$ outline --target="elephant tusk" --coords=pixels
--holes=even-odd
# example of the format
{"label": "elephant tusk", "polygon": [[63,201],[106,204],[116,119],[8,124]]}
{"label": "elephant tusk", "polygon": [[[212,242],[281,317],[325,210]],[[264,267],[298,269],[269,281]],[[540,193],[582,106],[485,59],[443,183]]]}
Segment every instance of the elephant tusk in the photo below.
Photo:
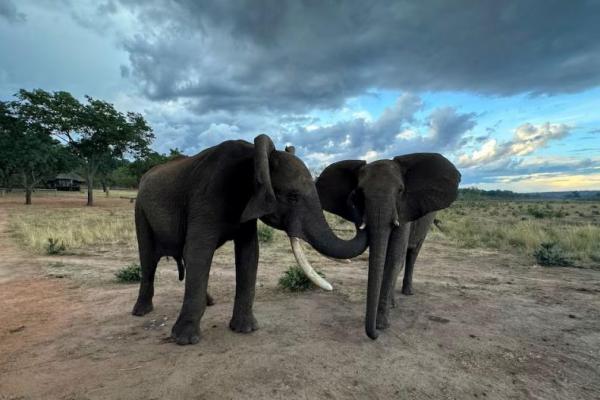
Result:
{"label": "elephant tusk", "polygon": [[399,227],[400,225],[400,223],[398,219],[394,219],[393,224],[395,225],[393,226]]}
{"label": "elephant tusk", "polygon": [[359,227],[360,230],[364,230],[366,227],[366,223],[363,221],[361,225]]}
{"label": "elephant tusk", "polygon": [[331,284],[324,279],[318,274],[315,271],[310,264],[303,251],[301,246],[300,239],[295,237],[290,237],[290,241],[293,253],[295,257],[298,264],[305,274],[309,280],[319,287],[325,290],[330,291],[333,289]]}

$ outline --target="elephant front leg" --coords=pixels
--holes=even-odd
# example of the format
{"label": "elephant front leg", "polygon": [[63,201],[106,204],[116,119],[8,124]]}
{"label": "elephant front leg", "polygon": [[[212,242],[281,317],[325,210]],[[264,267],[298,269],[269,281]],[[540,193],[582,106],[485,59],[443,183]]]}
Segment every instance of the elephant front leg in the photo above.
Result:
{"label": "elephant front leg", "polygon": [[233,313],[229,326],[234,332],[248,333],[258,329],[258,324],[253,314],[253,303],[254,299],[259,250],[257,237],[256,220],[252,220],[242,225],[238,234],[234,240],[235,252],[236,276],[236,292]]}
{"label": "elephant front leg", "polygon": [[392,231],[388,244],[382,284],[379,301],[376,324],[377,329],[383,330],[389,327],[389,314],[390,308],[395,307],[394,288],[397,277],[402,268],[404,261],[407,247],[409,230],[407,226],[400,226]]}
{"label": "elephant front leg", "polygon": [[193,344],[198,343],[200,339],[199,323],[207,305],[207,288],[210,269],[213,255],[216,248],[209,240],[203,240],[194,235],[193,244],[186,244],[185,256],[186,264],[185,290],[183,304],[178,318],[172,329],[171,337],[180,345]]}

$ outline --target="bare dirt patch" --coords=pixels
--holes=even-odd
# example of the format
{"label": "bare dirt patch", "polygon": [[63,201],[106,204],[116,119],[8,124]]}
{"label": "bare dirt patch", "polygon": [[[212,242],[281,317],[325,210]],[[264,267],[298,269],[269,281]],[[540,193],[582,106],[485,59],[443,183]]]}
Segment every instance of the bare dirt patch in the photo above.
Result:
{"label": "bare dirt patch", "polygon": [[334,292],[286,293],[277,288],[277,278],[294,261],[284,240],[262,245],[255,310],[261,329],[249,335],[232,333],[227,326],[233,306],[234,272],[231,245],[220,249],[214,260],[209,288],[218,304],[208,309],[201,323],[203,337],[199,345],[180,347],[166,340],[182,303],[183,285],[177,281],[175,262],[160,262],[154,311],[141,319],[129,315],[137,293],[137,285],[116,284],[112,273],[136,258],[135,252],[113,248],[84,256],[34,257],[16,247],[6,232],[6,218],[13,205],[0,204],[0,399],[94,399],[363,398],[594,399],[600,397],[600,277],[598,271],[568,268],[543,268],[523,264],[516,256],[492,251],[455,249],[437,240],[427,243],[416,265],[413,297],[396,294],[400,305],[391,312],[391,327],[373,342],[364,335],[363,326],[367,260],[365,254],[349,264],[336,263],[310,252],[311,261],[323,270],[334,286]]}

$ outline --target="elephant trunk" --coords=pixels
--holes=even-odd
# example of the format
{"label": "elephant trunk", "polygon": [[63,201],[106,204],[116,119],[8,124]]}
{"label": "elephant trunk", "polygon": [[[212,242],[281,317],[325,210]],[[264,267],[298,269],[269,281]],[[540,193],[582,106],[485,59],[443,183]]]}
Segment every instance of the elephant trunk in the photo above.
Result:
{"label": "elephant trunk", "polygon": [[341,239],[335,235],[325,219],[322,213],[317,213],[317,215],[313,215],[303,222],[303,235],[306,241],[316,250],[320,253],[331,258],[346,259],[355,257],[363,253],[367,247],[367,233],[363,231],[358,231],[354,238],[347,240]]}
{"label": "elephant trunk", "polygon": [[368,337],[374,340],[379,336],[378,332],[376,328],[376,322],[384,268],[391,229],[391,219],[387,214],[383,215],[382,214],[386,208],[379,207],[373,210],[367,208],[367,229],[369,233],[370,247],[367,295],[367,300],[365,322],[365,330]]}

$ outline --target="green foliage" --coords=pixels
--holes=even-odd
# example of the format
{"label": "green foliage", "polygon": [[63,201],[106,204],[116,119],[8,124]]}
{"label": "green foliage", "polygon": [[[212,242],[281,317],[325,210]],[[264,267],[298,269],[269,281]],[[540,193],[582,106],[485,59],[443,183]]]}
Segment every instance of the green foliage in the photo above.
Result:
{"label": "green foliage", "polygon": [[60,241],[57,239],[52,238],[48,238],[48,242],[45,249],[47,254],[50,255],[58,255],[63,253],[66,251],[66,247],[64,243],[65,242]]}
{"label": "green foliage", "polygon": [[122,283],[126,283],[139,282],[141,279],[141,267],[137,264],[134,263],[122,268],[115,273],[117,280]]}
{"label": "green foliage", "polygon": [[262,243],[268,243],[273,241],[274,235],[274,229],[264,224],[260,223],[257,227],[258,240]]}
{"label": "green foliage", "polygon": [[174,149],[170,149],[170,154],[166,155],[151,151],[129,164],[127,167],[129,174],[133,177],[136,187],[141,178],[147,171],[156,166],[178,158],[185,157],[178,148]]}
{"label": "green foliage", "polygon": [[[309,289],[314,286],[312,282],[308,279],[301,269],[297,266],[292,266],[287,270],[285,271],[283,275],[279,280],[279,286],[285,289],[292,291],[304,291]],[[321,277],[325,278],[325,275],[321,271],[315,270]]]}
{"label": "green foliage", "polygon": [[26,203],[29,204],[31,199],[29,195],[34,187],[45,179],[49,178],[60,172],[68,171],[76,166],[76,159],[72,157],[67,148],[50,136],[50,132],[41,124],[27,117],[24,106],[18,102],[0,102],[0,176],[4,184],[15,182],[14,177],[19,177],[18,181],[25,190],[26,194]]}
{"label": "green foliage", "polygon": [[565,252],[564,250],[559,247],[557,243],[553,242],[546,242],[541,244],[539,248],[534,252],[534,256],[539,264],[543,266],[572,266],[573,262]]}
{"label": "green foliage", "polygon": [[555,211],[549,203],[546,203],[545,208],[541,208],[534,206],[528,206],[527,213],[535,218],[539,219],[548,218],[563,218],[566,214],[561,210]]}
{"label": "green foliage", "polygon": [[[154,137],[152,130],[146,122],[141,114],[129,112],[123,113],[115,109],[112,104],[86,96],[86,104],[82,103],[68,92],[58,92],[50,93],[40,89],[29,91],[21,89],[17,95],[19,106],[22,111],[23,116],[66,144],[71,153],[79,159],[90,189],[97,174],[107,176],[115,166],[115,160],[130,155],[138,157],[145,155],[148,151],[148,147]],[[88,197],[88,206],[93,204],[92,191]]]}

